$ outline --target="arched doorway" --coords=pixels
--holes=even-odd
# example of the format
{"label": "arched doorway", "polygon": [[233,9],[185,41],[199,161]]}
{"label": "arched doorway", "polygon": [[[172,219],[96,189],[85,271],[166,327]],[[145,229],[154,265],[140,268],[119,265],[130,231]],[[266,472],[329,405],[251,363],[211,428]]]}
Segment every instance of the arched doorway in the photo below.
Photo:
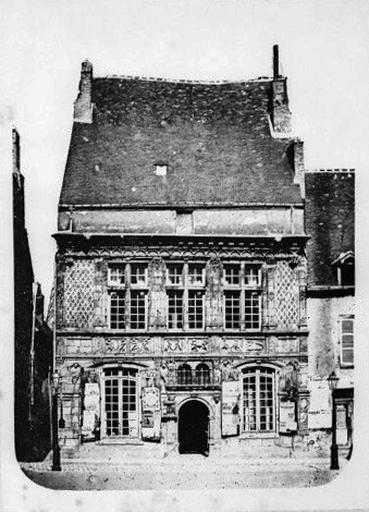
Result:
{"label": "arched doorway", "polygon": [[208,456],[209,446],[209,410],[207,406],[198,400],[190,400],[182,405],[179,410],[178,427],[179,453],[200,453]]}

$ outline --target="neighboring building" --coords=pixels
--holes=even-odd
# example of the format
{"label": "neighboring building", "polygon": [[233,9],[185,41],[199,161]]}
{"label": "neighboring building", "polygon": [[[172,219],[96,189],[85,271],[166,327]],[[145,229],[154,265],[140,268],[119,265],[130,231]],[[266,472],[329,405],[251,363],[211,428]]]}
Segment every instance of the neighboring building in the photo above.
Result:
{"label": "neighboring building", "polygon": [[309,413],[309,428],[314,430],[322,442],[321,429],[330,429],[332,425],[332,416],[331,393],[328,388],[327,377],[334,371],[339,378],[337,389],[335,393],[337,424],[337,440],[342,452],[350,450],[352,443],[353,406],[354,324],[354,289],[355,281],[354,212],[355,194],[353,169],[329,169],[305,173],[305,187],[306,191],[305,210],[306,231],[311,237],[307,245],[308,273],[307,303],[309,335],[309,371],[311,395],[311,401]]}
{"label": "neighboring building", "polygon": [[14,257],[14,328],[15,350],[14,385],[15,409],[15,447],[18,460],[40,460],[46,455],[50,448],[50,430],[48,398],[46,385],[49,370],[52,366],[52,334],[43,319],[43,298],[40,285],[34,282],[34,277],[27,232],[25,225],[24,188],[24,178],[20,171],[20,145],[18,132],[13,128],[13,213]]}
{"label": "neighboring building", "polygon": [[300,188],[304,170],[302,142],[292,136],[286,79],[279,74],[278,52],[275,47],[273,77],[237,82],[206,82],[125,77],[94,78],[90,62],[82,63],[79,94],[74,106],[74,123],[58,211],[56,291],[56,367],[62,376],[62,406],[65,425],[59,435],[62,449],[77,450],[82,441],[130,443],[157,440],[182,451],[204,452],[223,445],[226,437],[234,437],[245,446],[277,445],[285,434],[296,433],[303,446],[307,438],[309,397],[306,304],[306,235],[304,227],[304,204]]}

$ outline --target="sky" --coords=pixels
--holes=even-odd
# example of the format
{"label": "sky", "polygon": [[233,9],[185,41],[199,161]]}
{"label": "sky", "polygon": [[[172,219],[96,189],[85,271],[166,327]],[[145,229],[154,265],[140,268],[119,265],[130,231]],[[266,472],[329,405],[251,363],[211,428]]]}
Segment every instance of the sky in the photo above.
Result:
{"label": "sky", "polygon": [[14,0],[3,4],[0,15],[0,126],[7,119],[17,128],[21,137],[21,168],[26,180],[26,226],[28,230],[35,277],[41,283],[48,302],[52,280],[55,243],[51,236],[56,230],[57,208],[72,125],[73,102],[77,95],[81,61],[87,58],[93,63],[95,77],[110,74],[211,80],[215,79],[238,80],[272,75],[272,46],[279,43],[283,74],[288,77],[288,90],[296,134],[305,141],[305,164],[308,169],[344,167],[364,169],[369,161],[367,152],[368,130],[366,119],[367,95],[369,81],[368,58],[368,2],[359,0],[137,0],[132,1],[118,0]]}

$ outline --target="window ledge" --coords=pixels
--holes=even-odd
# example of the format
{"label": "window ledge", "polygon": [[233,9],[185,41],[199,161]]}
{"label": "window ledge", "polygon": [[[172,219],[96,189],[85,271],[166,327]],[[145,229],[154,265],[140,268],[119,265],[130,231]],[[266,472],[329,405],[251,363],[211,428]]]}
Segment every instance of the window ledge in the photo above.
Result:
{"label": "window ledge", "polygon": [[275,439],[279,438],[279,434],[276,432],[266,432],[268,433],[262,432],[258,432],[252,433],[244,432],[240,434],[239,438],[242,439],[261,439],[259,438],[268,439]]}

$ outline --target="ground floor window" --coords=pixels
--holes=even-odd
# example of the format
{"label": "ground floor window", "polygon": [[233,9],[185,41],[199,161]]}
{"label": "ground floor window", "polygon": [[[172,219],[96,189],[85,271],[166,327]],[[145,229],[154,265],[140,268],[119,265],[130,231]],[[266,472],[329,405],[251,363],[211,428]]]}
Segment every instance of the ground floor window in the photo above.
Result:
{"label": "ground floor window", "polygon": [[114,437],[118,436],[125,437],[138,437],[138,405],[137,370],[124,368],[108,368],[104,370],[103,378],[104,396],[104,411],[105,437]]}
{"label": "ground floor window", "polygon": [[275,431],[275,373],[273,369],[260,367],[243,369],[243,430],[246,432],[271,432]]}

